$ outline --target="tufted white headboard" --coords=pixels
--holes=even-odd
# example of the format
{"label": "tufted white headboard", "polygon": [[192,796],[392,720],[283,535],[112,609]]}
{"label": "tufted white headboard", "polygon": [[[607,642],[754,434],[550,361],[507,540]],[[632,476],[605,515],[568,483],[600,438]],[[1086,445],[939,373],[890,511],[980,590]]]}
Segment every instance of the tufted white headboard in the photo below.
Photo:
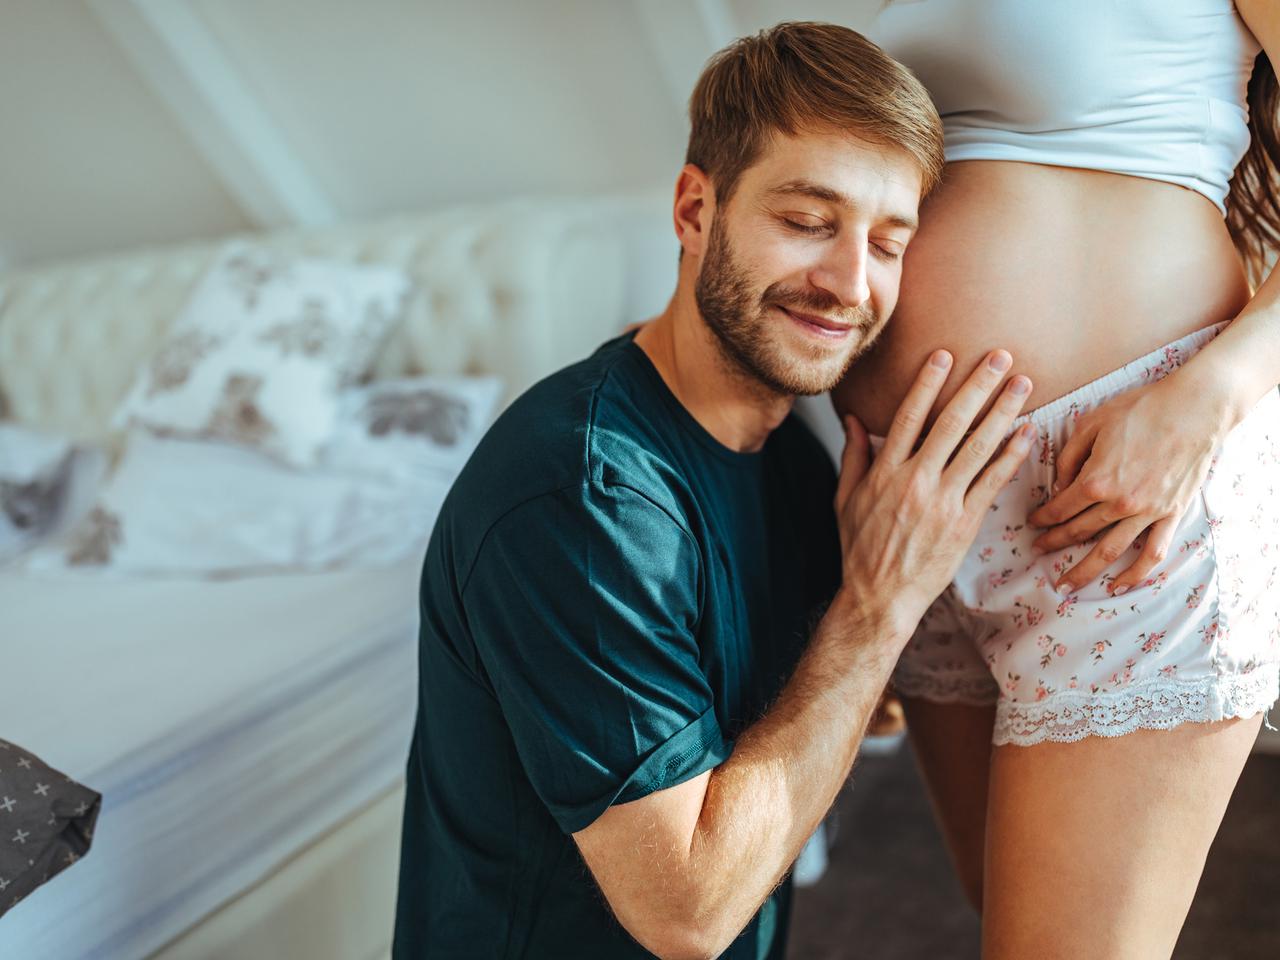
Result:
{"label": "tufted white headboard", "polygon": [[[314,228],[258,235],[253,240],[288,253],[398,265],[410,272],[418,289],[405,324],[391,337],[374,370],[378,379],[412,373],[494,372],[506,379],[510,396],[618,332],[626,321],[628,241],[622,228],[626,214],[616,200],[542,199],[469,206],[366,224]],[[107,420],[220,246],[219,240],[0,275],[0,405],[4,417],[81,439],[108,440]]]}

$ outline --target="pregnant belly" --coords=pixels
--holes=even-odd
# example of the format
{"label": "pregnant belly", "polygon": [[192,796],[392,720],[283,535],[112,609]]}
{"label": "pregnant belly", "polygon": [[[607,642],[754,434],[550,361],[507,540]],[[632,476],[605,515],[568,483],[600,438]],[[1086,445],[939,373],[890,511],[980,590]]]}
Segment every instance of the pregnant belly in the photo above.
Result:
{"label": "pregnant belly", "polygon": [[907,250],[898,305],[876,344],[854,366],[833,395],[838,410],[854,412],[872,433],[884,435],[900,400],[931,351],[945,347],[956,357],[955,369],[935,409],[935,414],[989,349],[1004,348],[1014,356],[1013,372],[1029,375],[1035,385],[1024,411],[1042,405],[1184,334],[1235,315],[1247,301],[1250,291],[1219,211],[1203,196],[1175,185],[1107,173],[1000,161],[968,161],[948,165],[944,182],[921,209],[921,229]]}

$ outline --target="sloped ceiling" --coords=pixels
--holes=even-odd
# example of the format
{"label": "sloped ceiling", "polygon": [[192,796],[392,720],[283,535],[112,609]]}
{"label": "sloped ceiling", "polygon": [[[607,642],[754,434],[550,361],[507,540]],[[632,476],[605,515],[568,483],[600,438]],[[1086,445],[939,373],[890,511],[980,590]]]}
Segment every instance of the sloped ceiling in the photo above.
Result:
{"label": "sloped ceiling", "polygon": [[275,225],[365,218],[458,202],[517,195],[615,192],[666,183],[680,166],[685,136],[684,100],[705,57],[733,37],[784,19],[825,19],[862,27],[881,0],[792,3],[773,0],[283,0],[0,0],[0,269]]}
{"label": "sloped ceiling", "polygon": [[80,2],[73,0],[0,0],[0,201],[0,254],[13,263],[33,262],[141,243],[158,243],[243,229],[249,222],[164,107]]}

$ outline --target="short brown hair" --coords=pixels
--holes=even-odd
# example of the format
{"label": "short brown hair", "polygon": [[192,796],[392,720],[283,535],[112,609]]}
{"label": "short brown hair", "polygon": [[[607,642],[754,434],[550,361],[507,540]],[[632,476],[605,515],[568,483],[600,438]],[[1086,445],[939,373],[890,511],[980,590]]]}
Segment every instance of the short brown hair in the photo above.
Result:
{"label": "short brown hair", "polygon": [[941,120],[924,87],[910,71],[856,31],[836,25],[812,22],[782,22],[767,30],[739,39],[711,57],[696,84],[689,103],[691,129],[685,162],[698,166],[712,181],[720,203],[727,203],[744,171],[755,162],[772,134],[829,131],[848,132],[868,141],[903,149],[921,168],[924,194],[934,187],[944,165]]}

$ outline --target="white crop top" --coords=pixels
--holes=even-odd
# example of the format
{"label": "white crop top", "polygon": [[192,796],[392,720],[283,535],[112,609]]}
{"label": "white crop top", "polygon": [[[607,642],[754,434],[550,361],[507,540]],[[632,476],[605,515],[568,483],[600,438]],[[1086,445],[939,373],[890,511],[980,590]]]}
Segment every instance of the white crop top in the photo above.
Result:
{"label": "white crop top", "polygon": [[1259,44],[1237,14],[1232,0],[889,0],[867,35],[915,73],[931,94],[943,119],[946,160],[1001,159],[1101,170],[1176,183],[1205,194],[1224,214],[1228,183],[1249,142],[1246,91]]}

